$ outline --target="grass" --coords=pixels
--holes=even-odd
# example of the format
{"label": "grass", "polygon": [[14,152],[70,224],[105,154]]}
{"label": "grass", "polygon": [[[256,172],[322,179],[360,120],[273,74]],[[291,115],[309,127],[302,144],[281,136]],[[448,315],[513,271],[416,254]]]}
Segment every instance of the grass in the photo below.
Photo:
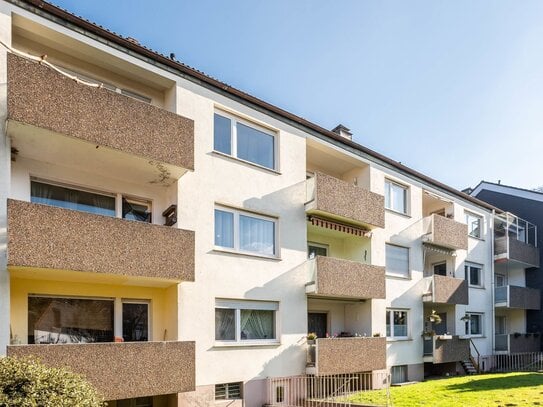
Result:
{"label": "grass", "polygon": [[[441,407],[462,406],[476,407],[491,406],[495,407],[526,406],[543,406],[543,373],[508,373],[506,374],[490,374],[438,379],[401,387],[391,387],[390,391],[392,405],[398,407]],[[386,401],[386,393],[382,390],[377,390],[357,394],[349,397],[349,401],[365,405],[383,405]]]}

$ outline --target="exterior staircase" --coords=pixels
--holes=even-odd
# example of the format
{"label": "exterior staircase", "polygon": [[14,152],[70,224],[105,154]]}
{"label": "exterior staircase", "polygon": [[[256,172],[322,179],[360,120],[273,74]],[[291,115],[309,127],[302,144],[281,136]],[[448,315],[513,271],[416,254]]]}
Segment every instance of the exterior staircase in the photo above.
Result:
{"label": "exterior staircase", "polygon": [[460,362],[464,370],[468,375],[472,375],[477,373],[477,371],[474,365],[471,360],[464,360]]}

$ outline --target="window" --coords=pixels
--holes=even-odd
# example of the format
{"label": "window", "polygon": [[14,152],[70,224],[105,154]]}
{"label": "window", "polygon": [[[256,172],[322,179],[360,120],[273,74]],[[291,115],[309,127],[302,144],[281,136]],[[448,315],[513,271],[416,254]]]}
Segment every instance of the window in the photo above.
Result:
{"label": "window", "polygon": [[400,213],[407,214],[407,187],[394,182],[389,180],[385,180],[385,208],[395,211]]}
{"label": "window", "polygon": [[278,303],[274,302],[246,301],[216,300],[215,313],[215,340],[222,342],[241,343],[260,342],[276,342],[276,312],[278,308]]}
{"label": "window", "polygon": [[386,333],[387,337],[397,339],[406,339],[408,336],[408,312],[405,310],[386,310]]}
{"label": "window", "polygon": [[447,269],[446,262],[441,262],[433,265],[433,273],[436,275],[446,276],[447,274]]}
{"label": "window", "polygon": [[482,266],[477,264],[471,263],[465,263],[465,278],[470,286],[479,287],[483,287],[483,283]]}
{"label": "window", "polygon": [[145,397],[141,397],[130,399],[117,400],[116,403],[117,407],[153,407],[153,398],[149,396]]}
{"label": "window", "polygon": [[387,275],[392,276],[407,278],[409,277],[409,249],[407,248],[386,243],[386,271]]}
{"label": "window", "polygon": [[239,252],[255,253],[261,255],[276,256],[276,219],[222,207],[215,209],[215,246],[222,248],[232,249]]}
{"label": "window", "polygon": [[134,199],[118,194],[111,194],[100,192],[87,190],[51,183],[47,183],[35,180],[31,180],[31,202],[43,204],[81,211],[105,216],[116,217],[118,206],[124,219],[134,220],[151,223],[151,202],[139,199]]}
{"label": "window", "polygon": [[234,382],[236,383],[231,383],[215,384],[215,400],[225,400],[238,399],[242,399],[242,382]]}
{"label": "window", "polygon": [[271,131],[254,124],[243,121],[233,116],[223,113],[214,113],[214,150],[266,168],[272,169],[276,169],[276,134]]}
{"label": "window", "polygon": [[507,285],[507,279],[506,275],[499,274],[495,274],[495,286],[498,287],[503,287]]}
{"label": "window", "polygon": [[308,258],[311,259],[315,258],[317,256],[327,256],[328,254],[328,245],[326,245],[315,243],[310,242],[309,244],[308,242]]}
{"label": "window", "polygon": [[473,214],[469,212],[465,212],[465,217],[466,223],[468,226],[468,235],[472,237],[478,238],[482,238],[482,217],[478,215]]}
{"label": "window", "polygon": [[122,303],[123,317],[123,340],[127,342],[144,341],[148,341],[149,337],[149,303],[133,302],[129,302],[127,301]]}
{"label": "window", "polygon": [[392,366],[391,369],[391,383],[394,384],[400,383],[404,383],[408,381],[407,370],[407,365],[400,365],[396,366]]}
{"label": "window", "polygon": [[465,323],[465,331],[466,335],[483,335],[482,325],[483,318],[483,314],[477,313],[466,313],[467,317]]}

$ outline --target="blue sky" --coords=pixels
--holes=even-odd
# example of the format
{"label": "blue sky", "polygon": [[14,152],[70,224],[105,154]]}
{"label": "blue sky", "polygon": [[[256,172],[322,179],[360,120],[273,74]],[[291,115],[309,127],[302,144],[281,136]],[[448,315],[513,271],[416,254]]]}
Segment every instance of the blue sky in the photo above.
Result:
{"label": "blue sky", "polygon": [[227,83],[330,129],[341,122],[352,130],[356,141],[458,189],[477,184],[482,179],[532,189],[543,184],[543,1],[490,0],[410,1],[243,0],[151,1],[55,0],[56,4],[125,36],[132,36],[145,45],[167,54],[173,51],[178,59]]}

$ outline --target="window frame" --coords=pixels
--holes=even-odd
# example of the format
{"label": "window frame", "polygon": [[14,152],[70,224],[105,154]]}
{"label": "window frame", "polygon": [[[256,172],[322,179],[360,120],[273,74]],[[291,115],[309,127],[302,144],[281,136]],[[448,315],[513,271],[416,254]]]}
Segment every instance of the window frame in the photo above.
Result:
{"label": "window frame", "polygon": [[[469,320],[465,321],[465,335],[471,337],[483,337],[484,335],[484,313],[478,312],[466,312],[466,313],[470,318]],[[475,334],[471,333],[471,318],[474,316],[478,317],[480,318],[479,322],[480,332]],[[468,329],[469,326],[469,331]]]}
{"label": "window frame", "polygon": [[307,258],[309,259],[313,259],[317,257],[310,257],[310,247],[312,247],[321,248],[326,250],[326,254],[325,257],[328,257],[330,252],[330,249],[328,244],[319,243],[310,241],[308,241],[307,244]]}
{"label": "window frame", "polygon": [[[213,142],[212,151],[217,154],[232,158],[259,168],[274,172],[279,172],[279,131],[255,122],[249,119],[243,118],[239,116],[223,110],[215,109],[213,116]],[[261,164],[241,158],[237,155],[237,125],[238,123],[273,137],[273,167],[271,168]],[[230,120],[230,154],[220,151],[215,149],[215,115],[221,116]]]}
{"label": "window frame", "polygon": [[[214,227],[213,240],[214,250],[219,251],[223,251],[238,254],[276,259],[280,258],[279,233],[279,218],[277,217],[271,216],[222,205],[216,204],[214,208],[213,217],[213,223]],[[274,247],[273,254],[260,253],[256,251],[242,250],[240,248],[240,216],[245,216],[263,220],[273,222],[274,226],[274,242],[273,240]],[[216,212],[218,210],[224,212],[231,213],[233,216],[233,247],[223,246],[217,245],[216,240],[215,224]]]}
{"label": "window frame", "polygon": [[[273,301],[243,300],[237,300],[217,298],[215,301],[214,314],[216,309],[230,309],[235,311],[235,329],[235,340],[222,340],[216,338],[216,333],[213,334],[215,346],[241,346],[276,345],[280,344],[280,338],[278,318],[279,302]],[[274,338],[266,339],[241,339],[241,310],[273,311],[273,320]],[[214,332],[216,327],[214,322],[213,326]]]}
{"label": "window frame", "polygon": [[[470,211],[465,210],[464,212],[464,216],[465,222],[468,227],[468,237],[470,237],[481,240],[483,239],[483,235],[484,217],[480,215]],[[469,217],[475,218],[478,219],[479,223],[479,234],[475,235],[470,232],[470,222],[468,221]]]}
{"label": "window frame", "polygon": [[[410,247],[404,246],[399,245],[394,243],[386,242],[385,245],[385,273],[386,277],[389,277],[401,279],[409,279],[411,278],[410,259]],[[407,250],[407,273],[405,276],[397,274],[393,274],[389,273],[386,258],[387,260],[387,248],[388,246],[392,246],[403,249]]]}
{"label": "window frame", "polygon": [[[409,196],[410,187],[407,185],[396,181],[389,178],[385,178],[384,186],[385,188],[384,194],[385,200],[385,209],[401,215],[409,216],[410,213]],[[392,194],[392,186],[398,187],[402,189],[404,193],[404,206],[405,211],[401,211],[397,209],[392,207],[392,201],[393,203]],[[387,193],[388,195],[389,206],[387,206]]]}
{"label": "window frame", "polygon": [[[482,264],[466,261],[464,264],[465,279],[468,283],[469,288],[470,287],[477,288],[483,288],[485,287],[484,280],[484,269]],[[472,267],[474,269],[478,269],[479,279],[480,284],[473,284],[471,280],[471,271]]]}
{"label": "window frame", "polygon": [[[239,400],[243,400],[243,382],[239,382],[217,383],[215,384],[214,393],[214,400],[217,401]],[[223,398],[217,398],[217,387],[219,387],[220,386],[224,386],[225,388],[225,397]],[[239,392],[238,390],[239,397],[231,397],[230,393],[234,391],[229,388],[232,386],[239,386]]]}
{"label": "window frame", "polygon": [[[410,309],[394,308],[386,308],[385,315],[386,319],[385,324],[385,332],[386,330],[386,325],[390,326],[390,337],[388,334],[386,337],[388,341],[393,341],[410,340],[410,324],[409,326],[410,318]],[[406,336],[394,336],[394,312],[406,312]],[[389,312],[390,320],[387,321],[388,318],[386,317]],[[386,331],[385,334],[386,335]]]}

